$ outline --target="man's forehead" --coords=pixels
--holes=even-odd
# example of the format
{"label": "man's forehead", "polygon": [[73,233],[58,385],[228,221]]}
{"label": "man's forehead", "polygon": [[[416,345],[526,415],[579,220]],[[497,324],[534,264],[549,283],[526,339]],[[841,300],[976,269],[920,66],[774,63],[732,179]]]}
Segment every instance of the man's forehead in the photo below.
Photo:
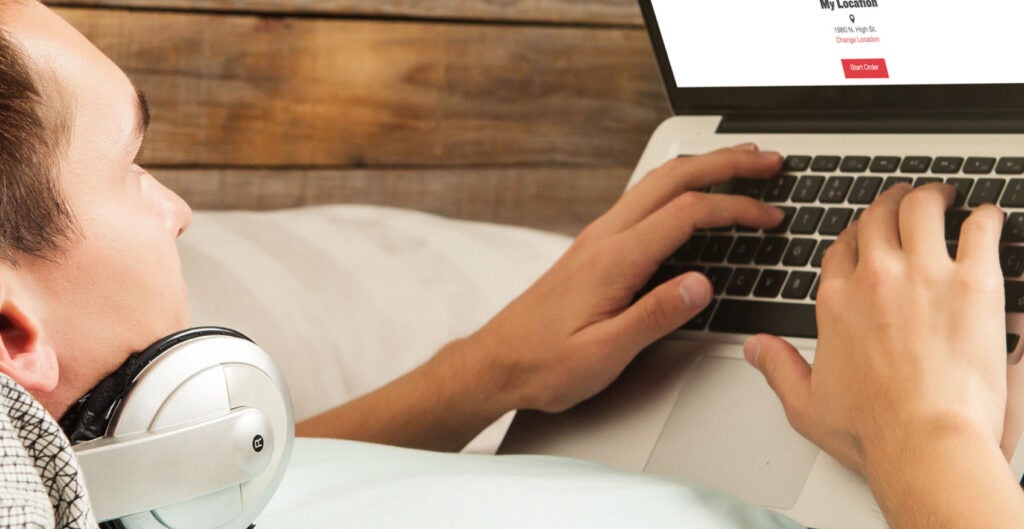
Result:
{"label": "man's forehead", "polygon": [[97,144],[84,146],[86,156],[95,157],[116,156],[110,150],[110,145],[126,145],[136,141],[145,123],[147,112],[135,88],[121,70],[80,33],[50,9],[37,2],[21,2],[5,5],[3,26],[12,39],[21,45],[34,68],[40,73],[40,78],[53,77],[67,107],[62,111],[71,117],[75,133]]}

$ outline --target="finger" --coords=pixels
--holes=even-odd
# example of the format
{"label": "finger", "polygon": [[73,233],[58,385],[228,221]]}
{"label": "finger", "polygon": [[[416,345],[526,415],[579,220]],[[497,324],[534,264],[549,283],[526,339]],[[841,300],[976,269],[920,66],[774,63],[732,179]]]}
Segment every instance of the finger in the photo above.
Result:
{"label": "finger", "polygon": [[727,226],[737,224],[757,228],[769,228],[778,224],[785,214],[779,209],[748,197],[688,192],[672,201],[631,229],[621,234],[623,242],[623,257],[635,261],[656,263],[664,260],[688,240],[696,229]]}
{"label": "finger", "polygon": [[811,367],[793,346],[786,341],[772,335],[760,334],[749,339],[744,345],[744,354],[747,361],[761,372],[782,403],[790,422],[796,430],[806,435],[811,431],[810,417],[811,391]]}
{"label": "finger", "polygon": [[595,325],[592,331],[601,335],[600,341],[607,344],[611,349],[626,355],[633,355],[681,326],[705,309],[712,299],[712,287],[708,279],[698,272],[688,272],[655,288],[617,316]]}
{"label": "finger", "polygon": [[618,233],[635,225],[686,191],[699,189],[725,181],[738,176],[757,178],[767,178],[777,173],[783,159],[778,153],[738,148],[730,148],[695,157],[674,159],[653,171],[623,195],[610,211],[595,223],[608,234]]}
{"label": "finger", "polygon": [[880,195],[875,201],[862,215],[859,220],[858,241],[859,256],[864,256],[877,252],[894,252],[899,251],[901,247],[900,236],[898,228],[898,215],[899,205],[903,198],[912,190],[908,184],[897,184]]}
{"label": "finger", "polygon": [[936,182],[913,190],[903,198],[898,210],[900,238],[903,250],[913,258],[927,262],[934,262],[938,260],[950,260],[945,242],[944,213],[955,199],[956,193],[954,187]]}
{"label": "finger", "polygon": [[846,228],[828,248],[822,260],[821,273],[821,280],[846,277],[852,275],[855,271],[858,259],[858,252],[857,241],[859,229],[859,221],[856,221]]}
{"label": "finger", "polygon": [[981,270],[998,270],[999,262],[999,245],[1004,219],[1002,211],[997,206],[985,204],[975,209],[963,223],[960,234],[956,260],[958,264],[965,264],[977,267]]}

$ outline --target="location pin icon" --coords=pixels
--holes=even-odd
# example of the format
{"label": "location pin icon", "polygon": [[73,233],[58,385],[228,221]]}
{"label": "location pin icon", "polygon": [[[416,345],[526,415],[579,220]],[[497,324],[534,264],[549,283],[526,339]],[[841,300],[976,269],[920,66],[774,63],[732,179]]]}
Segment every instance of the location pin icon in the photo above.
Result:
{"label": "location pin icon", "polygon": [[851,23],[855,23],[855,15],[850,13],[849,18],[851,22]]}

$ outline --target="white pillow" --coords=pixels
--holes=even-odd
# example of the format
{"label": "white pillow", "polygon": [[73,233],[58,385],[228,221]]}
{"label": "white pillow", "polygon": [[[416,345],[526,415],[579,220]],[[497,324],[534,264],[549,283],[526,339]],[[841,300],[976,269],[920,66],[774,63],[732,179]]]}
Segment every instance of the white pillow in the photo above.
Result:
{"label": "white pillow", "polygon": [[[191,227],[179,243],[194,325],[219,325],[234,328],[252,338],[272,355],[289,382],[298,421],[370,391],[421,364],[448,341],[472,333],[539,277],[571,244],[569,237],[521,228],[447,219],[419,212],[372,206],[336,205],[264,212],[196,212]],[[471,451],[493,452],[511,418],[507,416],[470,447]]]}

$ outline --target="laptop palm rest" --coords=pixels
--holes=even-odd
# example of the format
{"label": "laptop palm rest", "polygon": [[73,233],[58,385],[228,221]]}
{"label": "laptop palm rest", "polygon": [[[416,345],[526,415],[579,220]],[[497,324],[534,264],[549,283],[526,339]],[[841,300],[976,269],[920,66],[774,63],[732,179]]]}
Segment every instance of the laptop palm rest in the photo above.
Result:
{"label": "laptop palm rest", "polygon": [[645,472],[683,477],[732,494],[751,503],[781,509],[791,508],[796,502],[820,450],[804,439],[789,426],[782,406],[759,372],[739,359],[701,356],[688,373],[669,417],[645,468]]}

